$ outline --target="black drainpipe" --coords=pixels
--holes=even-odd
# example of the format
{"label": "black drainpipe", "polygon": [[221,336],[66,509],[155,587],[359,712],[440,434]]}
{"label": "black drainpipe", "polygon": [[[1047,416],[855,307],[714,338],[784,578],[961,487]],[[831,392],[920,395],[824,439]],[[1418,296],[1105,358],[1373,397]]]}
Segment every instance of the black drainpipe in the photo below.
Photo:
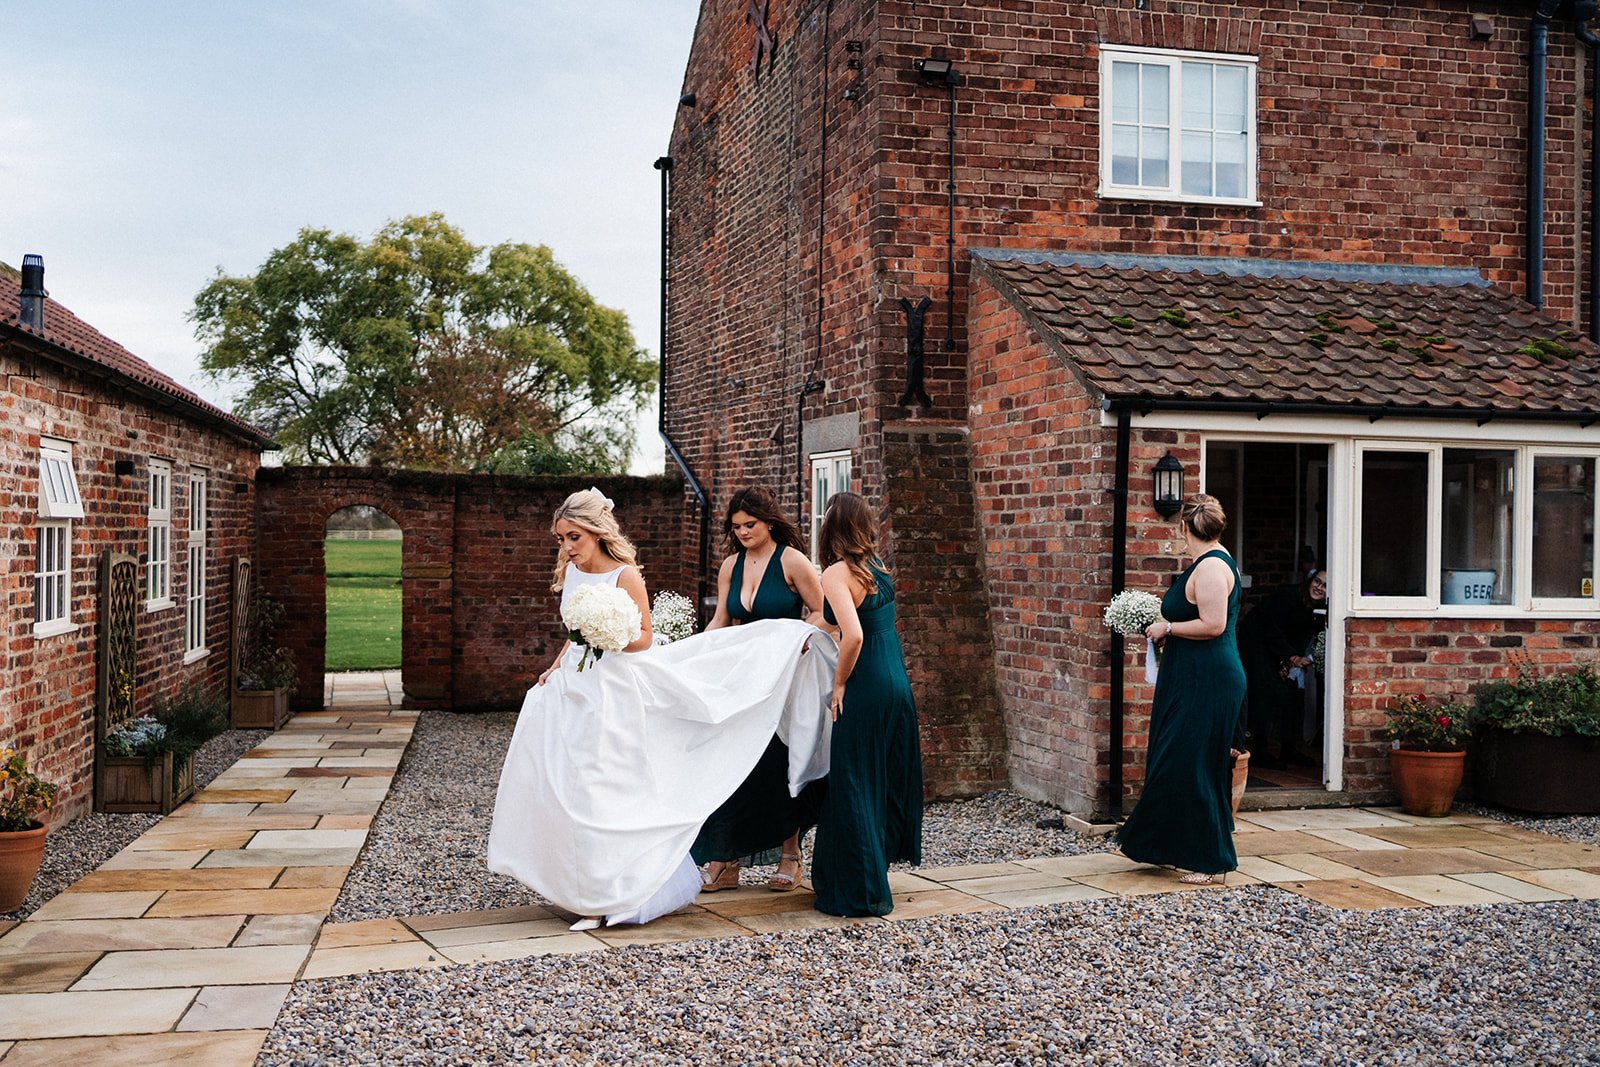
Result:
{"label": "black drainpipe", "polygon": [[1588,211],[1589,280],[1588,333],[1590,340],[1600,343],[1600,39],[1588,29],[1587,22],[1596,17],[1598,4],[1591,1],[1574,4],[1574,31],[1577,38],[1588,50],[1591,62],[1590,141],[1588,148],[1590,164],[1590,195]]}
{"label": "black drainpipe", "polygon": [[1542,268],[1545,167],[1546,90],[1549,25],[1562,4],[1560,0],[1539,0],[1531,26],[1529,95],[1527,240],[1525,274],[1526,300],[1536,308],[1543,308]]}
{"label": "black drainpipe", "polygon": [[830,95],[831,54],[830,41],[832,0],[825,5],[821,42],[823,58],[823,74],[820,116],[817,239],[816,251],[817,263],[816,319],[815,339],[816,351],[813,366],[796,396],[796,428],[795,432],[796,480],[795,512],[797,519],[805,514],[805,452],[803,436],[806,398],[826,389],[826,381],[818,377],[823,359],[824,329],[823,317],[825,309],[823,259],[825,251],[825,215],[826,207],[828,126]]}
{"label": "black drainpipe", "polygon": [[[1124,638],[1112,630],[1110,653],[1109,764],[1107,821],[1119,821],[1122,815],[1124,766]],[[1113,595],[1123,590],[1126,578],[1126,553],[1131,427],[1131,409],[1123,407],[1118,409],[1112,527],[1111,588]]]}
{"label": "black drainpipe", "polygon": [[670,175],[674,162],[672,156],[662,156],[652,165],[661,173],[660,294],[660,334],[658,370],[658,430],[667,451],[685,478],[698,503],[699,519],[696,612],[703,617],[708,592],[710,511],[706,494],[667,431],[667,387]]}

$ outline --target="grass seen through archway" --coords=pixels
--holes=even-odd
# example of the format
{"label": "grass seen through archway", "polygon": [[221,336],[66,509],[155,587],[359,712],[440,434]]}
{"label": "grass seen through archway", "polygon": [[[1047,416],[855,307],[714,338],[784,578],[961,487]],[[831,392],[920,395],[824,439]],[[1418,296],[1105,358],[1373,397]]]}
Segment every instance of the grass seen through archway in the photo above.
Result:
{"label": "grass seen through archway", "polygon": [[398,540],[355,540],[329,539],[325,541],[327,628],[325,670],[338,671],[395,669],[401,666],[401,632],[402,610],[401,581],[402,542]]}

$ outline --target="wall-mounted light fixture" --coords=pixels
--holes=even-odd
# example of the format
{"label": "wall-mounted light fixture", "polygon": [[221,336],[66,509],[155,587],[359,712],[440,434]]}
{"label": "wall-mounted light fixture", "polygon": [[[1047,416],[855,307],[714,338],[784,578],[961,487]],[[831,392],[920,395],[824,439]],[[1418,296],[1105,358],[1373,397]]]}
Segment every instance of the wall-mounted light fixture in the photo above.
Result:
{"label": "wall-mounted light fixture", "polygon": [[949,59],[938,57],[929,57],[916,60],[914,65],[921,81],[925,84],[942,86],[959,84],[960,76]]}
{"label": "wall-mounted light fixture", "polygon": [[678,102],[679,107],[694,108],[697,103],[697,98],[695,92],[688,92],[681,95]]}
{"label": "wall-mounted light fixture", "polygon": [[1182,508],[1184,497],[1184,467],[1169,451],[1153,467],[1153,501],[1155,510],[1164,518],[1170,518]]}
{"label": "wall-mounted light fixture", "polygon": [[1469,20],[1469,39],[1476,41],[1486,41],[1492,39],[1494,35],[1494,21],[1491,17],[1484,15],[1472,15]]}

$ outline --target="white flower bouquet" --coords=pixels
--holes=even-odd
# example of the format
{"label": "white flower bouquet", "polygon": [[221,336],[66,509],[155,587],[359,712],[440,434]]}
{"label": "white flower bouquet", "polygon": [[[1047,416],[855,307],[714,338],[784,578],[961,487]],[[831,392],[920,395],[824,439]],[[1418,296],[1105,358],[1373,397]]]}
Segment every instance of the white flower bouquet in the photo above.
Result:
{"label": "white flower bouquet", "polygon": [[591,657],[597,662],[606,651],[618,652],[639,637],[642,631],[641,613],[630,595],[624,590],[609,585],[590,585],[577,590],[562,609],[562,617],[571,643],[584,648],[577,670],[583,671]]}
{"label": "white flower bouquet", "polygon": [[[1141,591],[1124,589],[1113,596],[1104,613],[1105,620],[1112,630],[1124,636],[1143,635],[1147,628],[1161,617],[1161,600],[1153,594]],[[1155,684],[1159,665],[1159,650],[1154,642],[1148,642],[1146,649],[1145,676],[1147,683]]]}
{"label": "white flower bouquet", "polygon": [[1156,595],[1141,591],[1125,589],[1113,596],[1104,613],[1105,620],[1112,630],[1124,636],[1142,635],[1149,626],[1161,617],[1161,601]]}
{"label": "white flower bouquet", "polygon": [[696,618],[692,603],[683,595],[670,591],[663,591],[658,593],[652,606],[651,616],[653,633],[660,636],[664,643],[676,642],[692,635],[695,631]]}

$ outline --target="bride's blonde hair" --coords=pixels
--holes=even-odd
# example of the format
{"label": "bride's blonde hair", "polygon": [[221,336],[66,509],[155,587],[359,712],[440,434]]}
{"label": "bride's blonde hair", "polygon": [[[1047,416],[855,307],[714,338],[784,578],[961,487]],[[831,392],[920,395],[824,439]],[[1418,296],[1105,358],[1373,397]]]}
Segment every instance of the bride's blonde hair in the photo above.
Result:
{"label": "bride's blonde hair", "polygon": [[[630,540],[623,534],[613,514],[612,502],[597,491],[590,489],[573,493],[555,510],[550,530],[556,533],[556,524],[564,520],[595,535],[601,550],[618,563],[632,566],[642,571],[637,561],[637,550]],[[553,574],[552,591],[562,591],[566,573],[567,561],[564,554],[558,549]]]}

